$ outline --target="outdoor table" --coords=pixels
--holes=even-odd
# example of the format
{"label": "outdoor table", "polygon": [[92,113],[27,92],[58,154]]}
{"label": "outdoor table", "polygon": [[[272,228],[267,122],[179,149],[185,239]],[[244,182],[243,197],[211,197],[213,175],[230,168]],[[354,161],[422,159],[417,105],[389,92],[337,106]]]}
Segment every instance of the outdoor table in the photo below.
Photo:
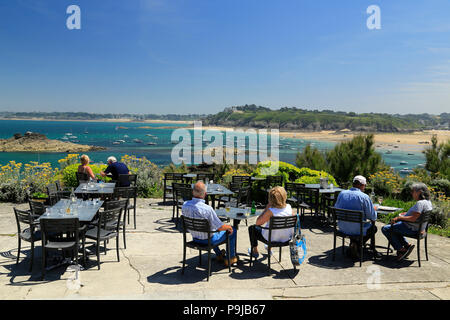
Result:
{"label": "outdoor table", "polygon": [[[45,213],[36,220],[45,219],[76,218],[78,218],[80,222],[91,222],[103,204],[105,202],[101,200],[95,201],[88,200],[84,201],[78,198],[76,202],[72,203],[70,199],[62,199],[54,205],[49,208],[50,213]],[[66,210],[70,205],[70,213],[67,213]]]}
{"label": "outdoor table", "polygon": [[92,184],[84,183],[80,183],[80,184],[76,189],[74,192],[76,194],[80,194],[87,197],[96,197],[103,198],[107,196],[111,196],[114,192],[114,190],[116,183],[90,183]]}
{"label": "outdoor table", "polygon": [[184,174],[183,177],[185,179],[186,183],[190,183],[192,180],[193,179],[197,178],[197,174],[195,173],[190,173],[188,174]]}
{"label": "outdoor table", "polygon": [[328,188],[322,188],[321,189],[320,184],[305,184],[305,188],[318,189],[319,189],[319,193],[323,193],[325,194],[329,193],[333,193],[337,191],[343,191],[344,189],[336,187],[333,187],[333,189],[330,188],[330,185],[328,185]]}
{"label": "outdoor table", "polygon": [[[234,194],[233,192],[228,189],[224,186],[219,184],[206,184],[207,188],[206,193],[207,191],[207,196],[211,196],[211,207],[215,209],[215,197],[218,196],[230,196]],[[194,184],[191,184],[192,188],[194,187]]]}
{"label": "outdoor table", "polygon": [[[226,208],[222,208],[215,210],[216,213],[218,217],[233,219],[233,226],[236,230],[236,232],[237,232],[239,224],[242,220],[248,220],[246,219],[257,217],[263,213],[263,210],[256,210],[255,214],[251,215],[250,212],[251,208],[249,207],[244,208],[230,207],[228,212]],[[236,238],[236,249],[237,247],[237,236]],[[250,215],[245,215],[247,211]],[[242,212],[242,215],[238,214]]]}
{"label": "outdoor table", "polygon": [[374,205],[374,208],[378,215],[379,214],[387,214],[395,212],[401,210],[403,210],[403,208],[389,207],[382,206],[378,205]]}
{"label": "outdoor table", "polygon": [[[38,221],[41,219],[57,219],[74,218],[78,218],[82,226],[92,221],[101,207],[105,201],[99,200],[95,201],[91,200],[84,201],[78,198],[73,204],[70,199],[61,199],[54,205],[48,208],[48,211],[39,217],[36,221]],[[47,267],[47,270],[51,270],[58,267],[72,263],[71,259],[67,258],[54,265]],[[69,206],[70,208],[70,214],[66,211]],[[85,252],[89,253],[88,248]]]}

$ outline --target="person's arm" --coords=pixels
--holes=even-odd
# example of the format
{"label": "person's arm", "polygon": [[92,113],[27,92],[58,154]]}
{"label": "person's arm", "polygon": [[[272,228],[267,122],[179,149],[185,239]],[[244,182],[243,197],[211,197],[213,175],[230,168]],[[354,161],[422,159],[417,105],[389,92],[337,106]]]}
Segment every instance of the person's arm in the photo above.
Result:
{"label": "person's arm", "polygon": [[364,203],[364,210],[366,217],[366,219],[373,221],[376,221],[377,219],[377,213],[374,208],[373,204],[369,197],[367,197],[365,202]]}
{"label": "person's arm", "polygon": [[270,219],[273,215],[272,211],[269,209],[270,205],[270,203],[268,203],[262,214],[258,217],[255,223],[255,225],[257,225],[259,226],[264,224],[270,220]]}
{"label": "person's arm", "polygon": [[101,171],[100,174],[104,177],[106,177],[109,172],[110,174],[111,169],[109,165],[105,170],[106,171]]}
{"label": "person's arm", "polygon": [[392,219],[392,222],[395,223],[399,221],[410,222],[416,222],[419,217],[421,213],[420,212],[412,211],[410,216],[404,216],[404,215],[396,217]]}
{"label": "person's arm", "polygon": [[87,172],[91,178],[95,180],[96,178],[92,170],[92,167],[91,169],[88,165],[87,168]]}
{"label": "person's arm", "polygon": [[233,229],[232,226],[224,224],[219,228],[218,227],[217,231],[228,231],[230,235],[233,233]]}

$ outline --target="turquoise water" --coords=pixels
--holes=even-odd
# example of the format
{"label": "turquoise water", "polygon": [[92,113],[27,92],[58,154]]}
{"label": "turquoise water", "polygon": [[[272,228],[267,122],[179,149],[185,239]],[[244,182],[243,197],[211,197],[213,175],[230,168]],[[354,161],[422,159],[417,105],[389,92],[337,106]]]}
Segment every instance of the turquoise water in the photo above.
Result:
{"label": "turquoise water", "polygon": [[[23,134],[27,131],[45,134],[50,139],[58,139],[62,141],[73,141],[79,143],[107,147],[106,151],[89,152],[88,155],[94,163],[106,163],[107,157],[113,155],[119,159],[126,154],[140,157],[144,156],[155,164],[163,166],[171,163],[171,153],[174,146],[171,141],[173,128],[157,129],[163,127],[183,127],[188,125],[171,123],[140,123],[106,122],[62,121],[1,120],[0,121],[0,139],[10,138],[15,133]],[[302,150],[310,143],[320,150],[324,151],[333,148],[337,143],[288,138],[280,137],[279,160],[294,164],[297,152]],[[398,171],[404,167],[413,168],[425,162],[425,156],[419,151],[412,151],[404,152],[393,149],[392,154],[386,154],[385,151],[380,150],[386,163]],[[11,160],[24,163],[31,161],[50,162],[54,168],[58,166],[58,160],[65,157],[67,153],[26,153],[14,152],[10,153],[0,152],[0,164],[4,165]],[[192,138],[194,144],[194,135],[193,130],[189,130]],[[119,144],[112,144],[118,140],[126,141]],[[202,142],[202,146],[207,146],[210,142]],[[408,162],[406,165],[401,165],[402,160]],[[157,145],[147,145],[148,142],[153,142]],[[139,139],[141,144],[132,140]],[[62,140],[66,136],[68,140]]]}

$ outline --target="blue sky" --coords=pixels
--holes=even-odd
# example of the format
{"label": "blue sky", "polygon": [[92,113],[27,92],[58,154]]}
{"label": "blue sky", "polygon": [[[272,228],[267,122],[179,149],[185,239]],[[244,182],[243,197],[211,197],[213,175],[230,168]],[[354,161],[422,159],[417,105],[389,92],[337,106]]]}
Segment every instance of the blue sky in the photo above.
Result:
{"label": "blue sky", "polygon": [[[413,1],[399,0],[380,1],[370,0],[184,0],[0,0],[0,111],[64,111],[150,113],[214,113],[232,105],[256,104],[276,109],[283,107],[363,112],[410,113],[436,113],[450,112],[450,0]],[[366,25],[367,7],[374,4],[381,8],[381,30],[369,30]],[[67,30],[67,6],[77,4],[81,10],[81,30]]]}

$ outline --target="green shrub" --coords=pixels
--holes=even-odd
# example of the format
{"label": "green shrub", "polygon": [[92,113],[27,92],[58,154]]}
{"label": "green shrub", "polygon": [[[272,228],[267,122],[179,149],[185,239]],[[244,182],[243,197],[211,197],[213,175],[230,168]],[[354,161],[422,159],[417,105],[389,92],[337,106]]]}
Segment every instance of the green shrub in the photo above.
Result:
{"label": "green shrub", "polygon": [[7,183],[1,183],[0,186],[0,201],[3,202],[8,202],[21,203],[26,201],[27,197],[27,192],[25,188],[19,183],[13,182],[9,182]]}
{"label": "green shrub", "polygon": [[[313,184],[320,183],[320,177],[327,178],[329,179],[329,183],[331,183],[335,186],[338,186],[334,177],[326,172],[322,171],[313,170],[309,168],[298,168],[288,163],[278,161],[278,171],[273,175],[282,175],[285,182],[315,183]],[[265,174],[268,170],[273,164],[271,161],[265,161],[258,164],[256,169],[252,175],[255,176],[267,176]],[[307,181],[309,182],[302,182]]]}
{"label": "green shrub", "polygon": [[433,187],[435,191],[444,193],[447,196],[445,197],[450,197],[450,181],[446,179],[435,179],[430,182],[430,186],[432,186]]}
{"label": "green shrub", "polygon": [[[64,186],[64,187],[71,188],[71,187],[75,188],[79,185],[78,184],[76,176],[76,171],[77,173],[79,165],[78,163],[74,163],[74,164],[67,165],[56,178],[61,180]],[[107,167],[107,165],[101,165],[91,164],[89,165],[93,172],[95,176],[100,176],[100,172],[105,170]],[[103,178],[101,179],[107,182],[111,180],[111,178],[107,177]]]}
{"label": "green shrub", "polygon": [[150,198],[151,197],[161,197],[163,193],[162,186],[162,169],[148,160],[144,157],[140,158],[133,156],[126,155],[122,157],[121,161],[126,164],[129,169],[133,174],[137,174],[137,189],[138,197]]}

